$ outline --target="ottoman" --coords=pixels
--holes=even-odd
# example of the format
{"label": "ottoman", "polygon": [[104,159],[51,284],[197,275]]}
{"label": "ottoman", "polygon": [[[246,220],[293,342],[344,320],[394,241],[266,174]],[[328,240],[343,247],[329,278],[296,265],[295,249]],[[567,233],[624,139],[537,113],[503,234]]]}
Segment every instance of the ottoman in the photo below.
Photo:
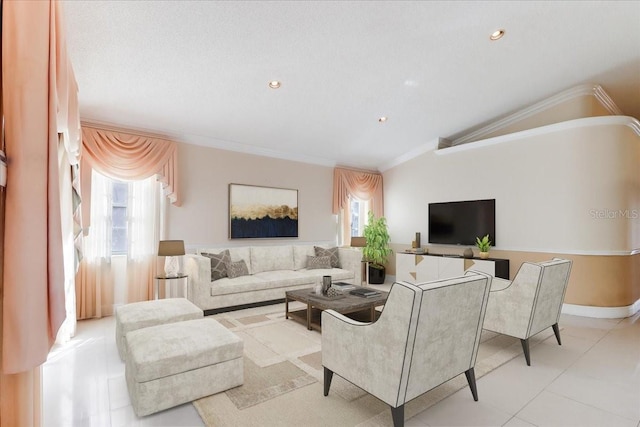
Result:
{"label": "ottoman", "polygon": [[131,331],[152,326],[169,323],[200,318],[203,318],[203,311],[195,305],[185,298],[172,298],[132,303],[121,306],[116,309],[116,343],[121,360],[125,360],[127,356],[127,344],[125,338],[126,334]]}
{"label": "ottoman", "polygon": [[144,416],[235,387],[243,384],[243,341],[215,320],[210,318],[202,318],[140,329],[127,333],[126,337],[129,353],[126,360],[125,375],[132,406],[137,416]]}

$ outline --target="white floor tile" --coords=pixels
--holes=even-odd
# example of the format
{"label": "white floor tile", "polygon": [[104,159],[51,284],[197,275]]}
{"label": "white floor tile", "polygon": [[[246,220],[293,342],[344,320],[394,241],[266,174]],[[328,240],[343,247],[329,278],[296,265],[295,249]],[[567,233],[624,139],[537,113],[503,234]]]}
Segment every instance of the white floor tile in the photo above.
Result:
{"label": "white floor tile", "polygon": [[568,427],[572,426],[581,427],[636,427],[636,422],[573,400],[557,394],[548,391],[544,391],[534,399],[521,411],[517,415],[517,417],[538,426],[547,426],[551,427],[556,426]]}
{"label": "white floor tile", "polygon": [[599,380],[594,378],[565,373],[553,382],[546,390],[556,393],[577,401],[615,414],[628,419],[636,421],[640,421],[640,385],[636,384],[622,384]]}
{"label": "white floor tile", "polygon": [[512,417],[507,423],[503,424],[503,427],[536,427],[535,425],[525,421],[517,417]]}
{"label": "white floor tile", "polygon": [[437,404],[429,408],[414,418],[431,426],[498,426],[503,424],[509,420],[512,416],[511,414],[492,406],[480,399],[476,402],[473,398],[469,389],[465,387]]}
{"label": "white floor tile", "polygon": [[[467,387],[405,422],[408,427],[503,425],[509,427],[595,425],[640,427],[638,387],[640,380],[640,313],[628,319],[594,319],[575,316],[562,315],[560,323],[563,346],[558,346],[554,337],[533,340],[531,351],[532,367],[527,367],[522,354],[478,380],[479,402],[474,402]],[[66,344],[54,346],[43,368],[43,423],[45,427],[71,426],[128,427],[151,426],[203,426],[202,422],[192,404],[185,404],[147,417],[137,418],[130,405],[124,377],[124,363],[119,359],[115,343],[115,318],[79,321],[76,337]],[[320,343],[320,334],[292,321],[289,336],[283,337],[270,333],[268,325],[241,325],[240,329],[251,353],[266,361],[274,346],[286,348],[295,355],[298,340]],[[276,316],[285,313],[283,304],[218,315],[233,319],[257,315]],[[506,340],[511,338],[493,334],[483,334],[483,340]]]}

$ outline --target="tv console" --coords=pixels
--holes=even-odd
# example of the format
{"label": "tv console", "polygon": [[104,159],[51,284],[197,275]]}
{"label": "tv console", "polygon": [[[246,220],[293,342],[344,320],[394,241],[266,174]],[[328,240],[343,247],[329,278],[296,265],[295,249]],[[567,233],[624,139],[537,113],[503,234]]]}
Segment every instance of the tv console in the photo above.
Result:
{"label": "tv console", "polygon": [[448,254],[419,254],[400,252],[396,252],[396,281],[406,281],[412,283],[420,283],[435,280],[463,275],[469,269],[480,271],[500,278],[509,279],[509,260],[492,258],[483,259],[475,257],[473,258],[465,258],[458,255]]}

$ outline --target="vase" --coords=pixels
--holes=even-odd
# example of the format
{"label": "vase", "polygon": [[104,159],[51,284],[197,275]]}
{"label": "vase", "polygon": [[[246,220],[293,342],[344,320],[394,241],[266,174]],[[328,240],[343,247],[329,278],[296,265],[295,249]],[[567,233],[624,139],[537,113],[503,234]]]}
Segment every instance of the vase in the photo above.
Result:
{"label": "vase", "polygon": [[487,259],[489,256],[489,252],[480,252],[479,255],[481,259]]}
{"label": "vase", "polygon": [[464,258],[473,258],[473,250],[470,248],[468,248],[464,250],[463,255]]}

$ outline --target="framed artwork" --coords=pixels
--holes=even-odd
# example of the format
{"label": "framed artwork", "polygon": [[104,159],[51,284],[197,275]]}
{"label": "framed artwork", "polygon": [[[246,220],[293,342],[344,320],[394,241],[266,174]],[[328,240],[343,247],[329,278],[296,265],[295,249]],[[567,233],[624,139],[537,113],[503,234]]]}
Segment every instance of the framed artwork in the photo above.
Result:
{"label": "framed artwork", "polygon": [[238,184],[229,184],[229,235],[230,239],[253,238],[271,238],[298,237],[298,190]]}

